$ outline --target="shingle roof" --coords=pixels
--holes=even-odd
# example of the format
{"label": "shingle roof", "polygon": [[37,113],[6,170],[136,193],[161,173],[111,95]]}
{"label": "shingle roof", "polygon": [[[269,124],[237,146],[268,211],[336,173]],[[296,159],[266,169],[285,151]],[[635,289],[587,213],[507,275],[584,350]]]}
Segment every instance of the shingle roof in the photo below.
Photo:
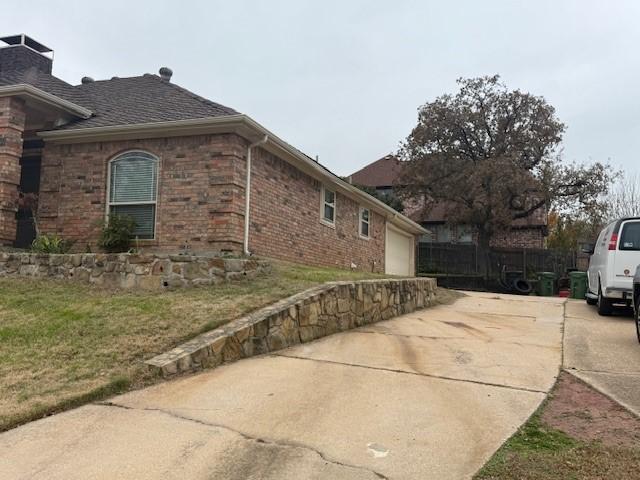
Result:
{"label": "shingle roof", "polygon": [[394,155],[388,155],[364,167],[350,176],[353,184],[374,187],[388,187],[393,185],[400,171],[400,161]]}
{"label": "shingle roof", "polygon": [[26,72],[3,72],[0,76],[0,86],[12,85],[26,83],[52,94],[91,110],[95,114],[87,119],[81,119],[57,128],[63,130],[181,120],[216,117],[239,114],[235,110],[208,100],[170,82],[163,80],[158,75],[146,74],[141,76],[124,78],[115,78],[73,86],[49,74],[32,69]]}
{"label": "shingle roof", "polygon": [[24,71],[4,71],[0,73],[0,86],[7,86],[21,84],[28,84],[46,92],[89,109],[91,109],[90,100],[82,91],[77,88],[50,74],[41,72],[35,68],[31,68]]}
{"label": "shingle roof", "polygon": [[158,75],[147,74],[138,77],[118,78],[84,84],[74,87],[90,98],[94,115],[90,118],[62,126],[65,130],[82,128],[171,121],[224,116],[238,114],[235,110],[208,100],[174,84],[163,80]]}

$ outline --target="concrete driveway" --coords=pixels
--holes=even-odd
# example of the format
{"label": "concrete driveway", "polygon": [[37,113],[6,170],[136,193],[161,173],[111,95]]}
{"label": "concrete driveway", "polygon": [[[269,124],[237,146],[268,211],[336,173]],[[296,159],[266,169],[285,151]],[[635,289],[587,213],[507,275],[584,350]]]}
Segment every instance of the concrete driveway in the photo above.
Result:
{"label": "concrete driveway", "polygon": [[612,398],[633,412],[640,416],[640,345],[637,340],[633,317],[620,312],[613,316],[604,317],[598,315],[596,309],[581,301],[569,300],[566,306],[564,365],[566,369]]}
{"label": "concrete driveway", "polygon": [[451,305],[432,308],[266,356],[246,360],[114,398],[107,404],[94,404],[38,421],[0,435],[0,479],[239,479],[469,479],[538,406],[555,381],[561,362],[563,300],[555,299],[515,297],[491,294],[470,294]]}

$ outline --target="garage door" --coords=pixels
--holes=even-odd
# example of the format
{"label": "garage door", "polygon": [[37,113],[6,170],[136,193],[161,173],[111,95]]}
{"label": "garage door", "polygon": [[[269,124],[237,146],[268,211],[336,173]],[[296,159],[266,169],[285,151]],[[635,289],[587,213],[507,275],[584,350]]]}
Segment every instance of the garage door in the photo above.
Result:
{"label": "garage door", "polygon": [[413,267],[414,245],[414,238],[387,224],[385,248],[385,273],[393,275],[399,275],[410,276],[414,275]]}

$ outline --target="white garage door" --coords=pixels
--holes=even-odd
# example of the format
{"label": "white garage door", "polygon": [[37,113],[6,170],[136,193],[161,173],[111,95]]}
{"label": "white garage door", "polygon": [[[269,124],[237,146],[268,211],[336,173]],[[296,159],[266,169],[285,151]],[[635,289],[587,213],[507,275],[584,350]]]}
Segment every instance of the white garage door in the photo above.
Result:
{"label": "white garage door", "polygon": [[385,273],[393,275],[413,276],[414,239],[412,236],[405,234],[387,223],[385,249]]}

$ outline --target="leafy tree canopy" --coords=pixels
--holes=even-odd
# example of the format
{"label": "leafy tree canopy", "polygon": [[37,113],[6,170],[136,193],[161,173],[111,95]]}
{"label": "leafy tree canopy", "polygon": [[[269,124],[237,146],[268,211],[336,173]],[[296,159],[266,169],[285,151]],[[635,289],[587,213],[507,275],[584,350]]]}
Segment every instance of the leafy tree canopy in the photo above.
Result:
{"label": "leafy tree canopy", "polygon": [[567,211],[601,208],[601,197],[607,190],[614,176],[609,166],[598,162],[588,165],[562,162],[560,147],[565,126],[557,117],[555,110],[544,98],[517,90],[508,90],[497,75],[458,80],[459,90],[455,95],[445,94],[420,107],[417,124],[402,146],[398,156],[405,161],[398,183],[401,197],[419,202],[427,210],[437,203],[445,206],[450,222],[470,224],[477,228],[481,244],[488,245],[493,234],[511,225],[516,220],[546,213],[548,209]]}
{"label": "leafy tree canopy", "polygon": [[380,192],[374,187],[354,184],[354,186],[358,188],[368,194],[374,197],[393,208],[402,214],[404,208],[402,200],[392,191],[384,192]]}

